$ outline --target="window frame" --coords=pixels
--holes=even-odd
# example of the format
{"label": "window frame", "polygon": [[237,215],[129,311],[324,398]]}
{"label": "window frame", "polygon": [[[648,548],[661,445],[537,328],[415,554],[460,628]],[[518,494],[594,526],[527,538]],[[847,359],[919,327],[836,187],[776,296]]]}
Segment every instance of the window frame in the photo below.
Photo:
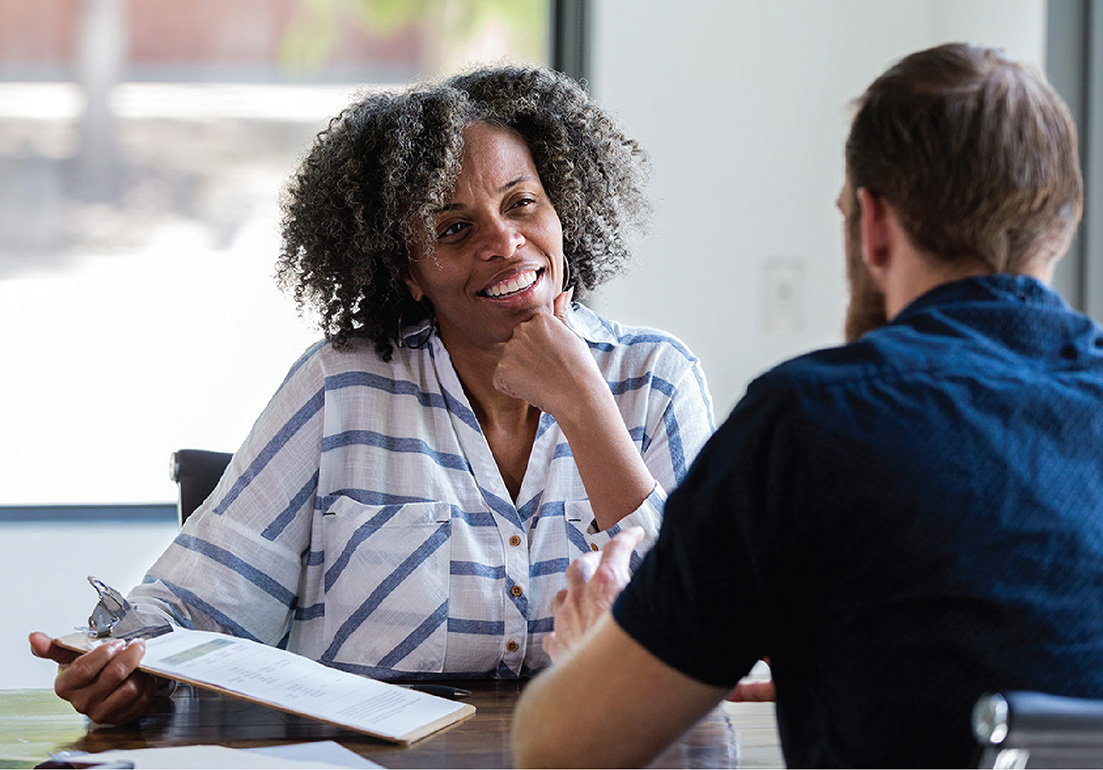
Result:
{"label": "window frame", "polygon": [[1096,135],[1098,126],[1103,125],[1103,9],[1089,0],[1049,0],[1047,5],[1046,54],[1045,68],[1050,81],[1065,100],[1078,128],[1085,205],[1081,225],[1068,251],[1055,270],[1054,285],[1072,306],[1090,316],[1098,323],[1103,323],[1103,179],[1103,142]]}

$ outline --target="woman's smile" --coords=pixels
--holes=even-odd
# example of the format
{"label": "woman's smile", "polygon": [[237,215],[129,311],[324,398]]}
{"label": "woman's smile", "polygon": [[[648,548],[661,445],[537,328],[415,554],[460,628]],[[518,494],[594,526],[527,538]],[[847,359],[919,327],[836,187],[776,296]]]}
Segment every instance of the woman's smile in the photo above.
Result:
{"label": "woman's smile", "polygon": [[481,296],[494,300],[504,300],[516,298],[532,293],[546,272],[542,268],[538,270],[526,270],[512,276],[499,280],[477,293]]}

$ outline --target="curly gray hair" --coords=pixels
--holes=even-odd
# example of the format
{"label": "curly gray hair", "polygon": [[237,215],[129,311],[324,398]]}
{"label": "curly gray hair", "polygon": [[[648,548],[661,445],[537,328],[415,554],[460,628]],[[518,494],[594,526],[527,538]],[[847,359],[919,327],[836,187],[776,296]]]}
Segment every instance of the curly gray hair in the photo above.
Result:
{"label": "curly gray hair", "polygon": [[325,336],[341,347],[353,336],[369,337],[384,360],[389,360],[400,318],[410,322],[425,314],[425,307],[413,301],[402,279],[408,272],[410,243],[434,244],[434,215],[451,193],[460,168],[464,128],[481,121],[515,130],[528,144],[543,186],[563,224],[565,256],[575,284],[592,290],[617,272],[628,257],[626,229],[644,225],[649,208],[642,189],[647,175],[647,155],[570,77],[545,68],[509,67],[477,70],[436,83],[420,84],[398,94],[370,94],[347,107],[317,136],[311,150],[289,182],[283,198],[282,247],[276,270],[281,285],[291,291],[300,309],[308,305],[320,314]]}

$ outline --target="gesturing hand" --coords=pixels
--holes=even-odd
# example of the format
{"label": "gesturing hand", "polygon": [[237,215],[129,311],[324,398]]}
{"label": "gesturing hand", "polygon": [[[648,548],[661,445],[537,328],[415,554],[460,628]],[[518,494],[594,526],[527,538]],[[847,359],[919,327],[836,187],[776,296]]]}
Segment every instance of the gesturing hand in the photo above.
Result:
{"label": "gesturing hand", "polygon": [[732,702],[776,702],[776,693],[773,680],[765,680],[740,682],[725,696],[725,700]]}
{"label": "gesturing hand", "polygon": [[630,580],[630,560],[632,552],[644,540],[645,532],[641,527],[629,527],[608,542],[601,552],[586,553],[571,563],[566,572],[568,587],[558,592],[553,602],[554,630],[544,639],[545,650],[554,661],[560,660],[577,647],[599,618],[610,609],[616,598]]}
{"label": "gesturing hand", "polygon": [[567,313],[573,293],[571,289],[558,295],[554,304],[554,315],[542,312],[519,324],[506,344],[494,376],[494,385],[499,390],[524,401],[558,418],[560,409],[565,405],[580,403],[590,388],[608,388],[585,341],[572,330],[567,321]]}

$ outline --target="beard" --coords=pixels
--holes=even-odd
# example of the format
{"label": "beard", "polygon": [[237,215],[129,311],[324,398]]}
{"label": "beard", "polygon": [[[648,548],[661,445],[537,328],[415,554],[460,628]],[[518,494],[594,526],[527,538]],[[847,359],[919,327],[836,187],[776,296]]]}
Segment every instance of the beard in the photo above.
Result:
{"label": "beard", "polygon": [[[846,257],[846,271],[849,290],[849,301],[847,309],[844,330],[844,338],[847,343],[854,342],[868,332],[885,325],[888,321],[885,308],[885,299],[883,293],[876,287],[869,270],[862,257],[862,247],[859,216],[852,215],[847,218]],[[857,211],[857,200],[852,211]]]}

